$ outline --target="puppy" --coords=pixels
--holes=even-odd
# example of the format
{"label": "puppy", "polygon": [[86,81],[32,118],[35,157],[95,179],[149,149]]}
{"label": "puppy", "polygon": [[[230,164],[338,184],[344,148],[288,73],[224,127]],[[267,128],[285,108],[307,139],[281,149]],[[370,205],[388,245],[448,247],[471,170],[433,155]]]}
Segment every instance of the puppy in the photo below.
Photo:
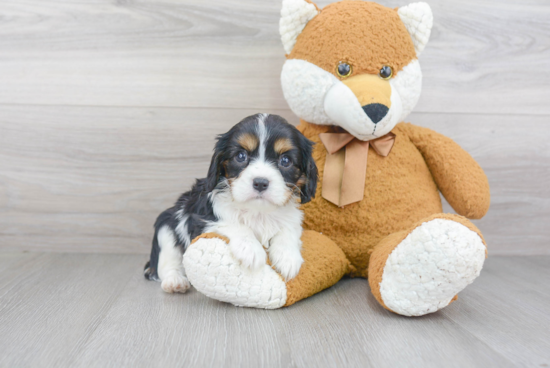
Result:
{"label": "puppy", "polygon": [[161,288],[167,293],[179,292],[184,293],[190,287],[182,262],[183,253],[195,237],[203,233],[213,232],[226,236],[232,253],[245,267],[256,269],[265,265],[268,254],[272,265],[287,281],[294,278],[298,273],[303,262],[301,254],[302,214],[298,206],[309,201],[315,196],[318,172],[312,156],[312,142],[307,139],[293,126],[277,115],[258,114],[246,118],[222,135],[218,136],[207,178],[197,180],[191,190],[181,195],[175,205],[160,214],[156,221],[150,260],[145,267],[144,274],[147,279],[161,281]]}

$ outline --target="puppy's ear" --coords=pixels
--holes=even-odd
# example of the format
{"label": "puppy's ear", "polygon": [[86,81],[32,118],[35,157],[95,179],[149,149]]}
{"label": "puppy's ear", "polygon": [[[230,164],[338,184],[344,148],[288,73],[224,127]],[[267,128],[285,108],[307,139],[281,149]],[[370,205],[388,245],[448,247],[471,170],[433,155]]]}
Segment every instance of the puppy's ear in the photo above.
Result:
{"label": "puppy's ear", "polygon": [[311,199],[315,197],[317,187],[318,177],[318,170],[312,155],[312,148],[315,143],[302,136],[301,140],[302,154],[302,171],[306,178],[305,182],[300,189],[301,189],[301,203],[304,204],[311,201]]}
{"label": "puppy's ear", "polygon": [[208,192],[214,191],[219,182],[221,177],[225,175],[225,170],[223,166],[223,154],[227,146],[228,134],[226,134],[217,136],[217,142],[214,149],[214,153],[211,162],[207,175],[206,182],[206,188]]}

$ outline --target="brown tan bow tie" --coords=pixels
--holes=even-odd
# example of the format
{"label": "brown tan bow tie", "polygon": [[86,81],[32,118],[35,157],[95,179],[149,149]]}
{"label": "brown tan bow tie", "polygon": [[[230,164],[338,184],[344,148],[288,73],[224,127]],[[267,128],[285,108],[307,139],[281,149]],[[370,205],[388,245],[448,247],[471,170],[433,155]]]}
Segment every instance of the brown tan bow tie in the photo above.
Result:
{"label": "brown tan bow tie", "polygon": [[391,132],[383,136],[374,140],[364,142],[357,139],[349,133],[321,133],[319,136],[327,151],[326,161],[324,171],[322,189],[322,197],[340,207],[363,200],[364,195],[368,153],[369,145],[381,156],[388,156],[393,146],[395,139],[395,135]]}

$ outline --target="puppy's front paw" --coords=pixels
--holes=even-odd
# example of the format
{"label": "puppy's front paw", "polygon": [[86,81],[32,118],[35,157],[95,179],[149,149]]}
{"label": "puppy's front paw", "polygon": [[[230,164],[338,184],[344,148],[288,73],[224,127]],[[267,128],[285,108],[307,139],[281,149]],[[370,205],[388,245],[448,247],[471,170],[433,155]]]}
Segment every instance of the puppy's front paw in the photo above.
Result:
{"label": "puppy's front paw", "polygon": [[295,248],[275,247],[271,247],[270,250],[269,257],[271,261],[273,266],[287,282],[297,276],[304,261],[301,254],[300,250]]}
{"label": "puppy's front paw", "polygon": [[254,270],[260,268],[266,264],[267,255],[262,245],[255,239],[245,237],[247,238],[241,238],[235,239],[230,241],[230,245],[231,251],[235,258],[240,262],[243,267],[249,268]]}
{"label": "puppy's front paw", "polygon": [[165,292],[170,293],[184,293],[190,288],[190,284],[187,278],[176,271],[171,272],[162,280],[161,287]]}

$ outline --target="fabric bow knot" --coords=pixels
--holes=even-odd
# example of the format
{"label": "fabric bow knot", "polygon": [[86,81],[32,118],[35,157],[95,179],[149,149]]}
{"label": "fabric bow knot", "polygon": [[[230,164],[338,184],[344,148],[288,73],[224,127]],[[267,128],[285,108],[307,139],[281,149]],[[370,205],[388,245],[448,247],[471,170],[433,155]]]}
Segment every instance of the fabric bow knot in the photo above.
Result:
{"label": "fabric bow knot", "polygon": [[385,157],[389,155],[395,141],[395,134],[391,132],[381,137],[370,141],[360,141],[352,135],[348,133],[321,133],[319,136],[327,151],[322,188],[322,197],[340,207],[363,200],[364,195],[368,152],[370,144],[378,155]]}

